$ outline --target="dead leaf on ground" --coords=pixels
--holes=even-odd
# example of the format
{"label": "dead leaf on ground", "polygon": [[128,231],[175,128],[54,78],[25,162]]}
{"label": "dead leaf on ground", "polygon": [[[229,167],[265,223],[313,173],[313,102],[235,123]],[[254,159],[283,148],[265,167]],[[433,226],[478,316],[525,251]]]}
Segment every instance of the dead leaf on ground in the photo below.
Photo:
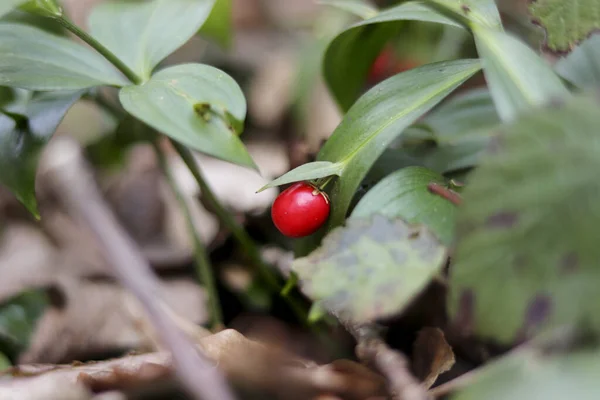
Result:
{"label": "dead leaf on ground", "polygon": [[416,376],[422,381],[425,388],[430,388],[435,382],[439,375],[449,370],[455,364],[455,358],[452,349],[446,340],[443,331],[438,328],[427,327],[422,329],[418,332],[417,338],[413,345],[413,370]]}
{"label": "dead leaf on ground", "polygon": [[[147,339],[138,327],[144,322],[145,316],[140,314],[136,316],[131,314],[131,309],[124,306],[129,300],[128,293],[118,285],[107,282],[92,282],[65,277],[54,283],[64,299],[64,307],[49,307],[36,325],[29,348],[19,358],[20,363],[54,363],[87,358],[112,352],[143,348],[150,346]],[[163,287],[165,301],[176,314],[196,323],[204,323],[207,318],[205,306],[205,295],[202,288],[190,280],[180,279],[164,282]]]}

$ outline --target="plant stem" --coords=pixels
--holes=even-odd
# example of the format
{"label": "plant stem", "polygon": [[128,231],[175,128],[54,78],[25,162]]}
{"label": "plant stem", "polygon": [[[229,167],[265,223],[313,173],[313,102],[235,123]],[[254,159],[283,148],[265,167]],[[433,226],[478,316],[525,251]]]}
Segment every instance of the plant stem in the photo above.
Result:
{"label": "plant stem", "polygon": [[86,32],[73,23],[67,18],[65,16],[61,16],[54,19],[61,25],[77,36],[93,48],[110,62],[118,69],[133,83],[137,85],[142,83],[144,80],[131,69],[113,53],[107,48]]}
{"label": "plant stem", "polygon": [[218,295],[210,261],[207,254],[206,248],[202,242],[194,225],[191,213],[189,207],[170,170],[164,154],[156,141],[152,141],[158,159],[166,179],[178,202],[184,214],[190,234],[193,238],[194,254],[196,265],[198,275],[207,290],[209,298],[208,300],[209,304],[211,321],[211,328],[218,328],[223,326],[221,309]]}

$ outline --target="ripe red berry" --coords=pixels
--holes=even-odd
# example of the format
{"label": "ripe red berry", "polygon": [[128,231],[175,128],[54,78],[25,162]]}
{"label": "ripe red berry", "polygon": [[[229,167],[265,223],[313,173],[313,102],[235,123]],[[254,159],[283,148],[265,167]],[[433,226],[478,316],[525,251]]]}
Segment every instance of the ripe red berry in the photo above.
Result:
{"label": "ripe red berry", "polygon": [[324,224],[328,217],[330,210],[330,205],[327,195],[314,186],[306,182],[297,182],[278,195],[272,207],[271,214],[273,222],[280,232],[287,236],[296,238],[306,236],[315,232]]}

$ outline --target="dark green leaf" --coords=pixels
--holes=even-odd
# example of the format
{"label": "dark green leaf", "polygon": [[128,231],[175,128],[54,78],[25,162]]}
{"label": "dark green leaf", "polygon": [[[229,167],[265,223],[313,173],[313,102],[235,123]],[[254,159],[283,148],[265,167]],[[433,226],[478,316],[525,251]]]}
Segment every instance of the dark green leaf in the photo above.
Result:
{"label": "dark green leaf", "polygon": [[257,168],[241,141],[235,133],[233,127],[244,120],[246,112],[246,103],[241,89],[233,79],[222,71],[210,66],[198,64],[183,64],[159,71],[145,84],[138,86],[129,86],[120,90],[119,97],[123,107],[137,118],[164,134],[194,149],[224,160],[253,168]]}
{"label": "dark green leaf", "polygon": [[189,40],[200,28],[209,15],[216,0],[154,0],[150,1],[128,0],[114,0],[101,3],[92,12],[89,22],[90,30],[94,37],[113,52],[127,65],[145,79],[149,78],[152,71],[157,64]]}
{"label": "dark green leaf", "polygon": [[53,19],[34,14],[33,14],[18,10],[15,10],[2,17],[2,21],[14,23],[18,23],[33,26],[43,30],[49,33],[65,37],[67,35],[67,31]]}
{"label": "dark green leaf", "polygon": [[351,13],[363,19],[371,18],[377,15],[379,11],[377,8],[368,2],[363,0],[316,0],[320,4],[331,6]]}
{"label": "dark green leaf", "polygon": [[23,88],[33,90],[73,90],[102,85],[122,86],[128,84],[127,80],[122,76],[120,72],[100,55],[92,50],[65,38],[48,33],[40,29],[25,25],[9,23],[0,23],[0,55],[0,85]]}
{"label": "dark green leaf", "polygon": [[42,92],[34,95],[25,107],[21,121],[15,121],[14,116],[19,117],[16,113],[13,117],[0,113],[0,172],[0,183],[7,186],[16,196],[32,213],[37,214],[34,184],[39,152],[49,140],[67,111],[81,96],[83,92]]}
{"label": "dark green leaf", "polygon": [[32,333],[38,320],[42,315],[48,304],[48,300],[44,291],[40,290],[32,290],[21,293],[0,305],[0,344],[6,353],[15,358],[19,353],[27,348]]}
{"label": "dark green leaf", "polygon": [[568,55],[564,58],[559,60],[555,65],[555,69],[559,75],[567,80],[581,89],[593,87],[600,87],[600,34],[595,34],[583,42]]}
{"label": "dark green leaf", "polygon": [[502,30],[502,23],[498,9],[494,0],[430,0],[430,1],[451,11],[463,21],[467,21],[467,25],[472,27],[477,26],[491,28],[495,30]]}
{"label": "dark green leaf", "polygon": [[548,64],[531,49],[518,39],[510,34],[481,27],[475,27],[473,31],[475,36],[477,48],[482,61],[485,76],[500,117],[504,121],[513,120],[518,114],[532,107],[543,105],[553,100],[565,98],[570,94],[564,85]]}
{"label": "dark green leaf", "polygon": [[274,180],[257,191],[260,192],[269,188],[282,185],[293,182],[317,179],[333,175],[341,175],[344,165],[340,163],[334,163],[326,161],[318,161],[301,165],[293,170]]}
{"label": "dark green leaf", "polygon": [[461,60],[426,65],[397,75],[377,85],[359,99],[346,115],[319,153],[318,160],[344,164],[344,168],[340,179],[336,180],[332,192],[332,214],[330,218],[330,227],[342,224],[353,196],[367,172],[390,143],[418,118],[434,106],[463,82],[479,70],[480,66],[478,60]]}
{"label": "dark green leaf", "polygon": [[335,99],[343,110],[348,110],[361,93],[369,68],[385,45],[399,28],[402,21],[411,20],[439,23],[461,27],[458,23],[432,9],[420,2],[407,2],[384,11],[372,18],[354,24],[338,35],[330,44],[326,52],[324,60],[324,75],[327,83]]}
{"label": "dark green leaf", "polygon": [[445,245],[451,245],[453,238],[456,210],[456,206],[449,201],[429,191],[427,186],[432,183],[447,186],[447,181],[437,173],[422,167],[407,167],[388,176],[381,181],[366,194],[357,205],[351,215],[351,219],[363,218],[378,214],[391,218],[400,218],[411,224],[425,224]]}
{"label": "dark green leaf", "polygon": [[581,41],[594,32],[600,30],[600,3],[596,0],[535,0],[530,2],[529,10],[533,20],[544,28],[546,32],[546,47],[550,50],[561,53],[567,52],[571,50]]}
{"label": "dark green leaf", "polygon": [[424,288],[434,275],[438,273],[443,264],[445,249],[424,226],[410,226],[400,220],[391,221],[379,215],[366,219],[350,219],[346,227],[337,228],[324,239],[322,246],[307,257],[295,260],[292,267],[299,277],[301,290],[312,299],[318,302],[326,309],[341,319],[354,322],[367,322],[401,313],[410,301]]}
{"label": "dark green leaf", "polygon": [[225,48],[229,48],[231,45],[233,32],[232,21],[232,7],[231,0],[216,0],[215,4],[208,18],[200,30],[200,34],[209,38],[213,39],[220,45]]}
{"label": "dark green leaf", "polygon": [[450,312],[461,327],[502,343],[507,343],[526,338],[546,328],[564,324],[589,323],[596,332],[600,332],[599,292],[600,279],[598,233],[600,222],[600,181],[597,176],[600,165],[600,148],[598,99],[582,97],[524,116],[492,141],[489,152],[480,165],[472,174],[464,193],[464,205],[460,210],[457,223],[458,245],[451,271],[449,304]]}
{"label": "dark green leaf", "polygon": [[472,383],[450,398],[454,400],[479,400],[483,399],[504,400],[527,399],[562,400],[570,398],[580,400],[596,400],[600,391],[598,380],[600,373],[600,351],[596,349],[579,350],[569,353],[550,354],[542,349],[525,348],[486,366],[473,377]]}

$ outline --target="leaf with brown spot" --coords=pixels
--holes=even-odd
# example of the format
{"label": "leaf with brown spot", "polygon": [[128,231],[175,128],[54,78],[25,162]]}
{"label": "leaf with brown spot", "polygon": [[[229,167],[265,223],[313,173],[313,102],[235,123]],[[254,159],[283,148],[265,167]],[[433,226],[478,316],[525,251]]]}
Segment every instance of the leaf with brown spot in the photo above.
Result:
{"label": "leaf with brown spot", "polygon": [[449,370],[455,364],[455,358],[452,349],[446,340],[443,331],[438,328],[427,327],[420,330],[417,335],[417,338],[413,345],[413,370],[415,374],[423,383],[426,388],[430,388],[435,382],[439,375]]}

